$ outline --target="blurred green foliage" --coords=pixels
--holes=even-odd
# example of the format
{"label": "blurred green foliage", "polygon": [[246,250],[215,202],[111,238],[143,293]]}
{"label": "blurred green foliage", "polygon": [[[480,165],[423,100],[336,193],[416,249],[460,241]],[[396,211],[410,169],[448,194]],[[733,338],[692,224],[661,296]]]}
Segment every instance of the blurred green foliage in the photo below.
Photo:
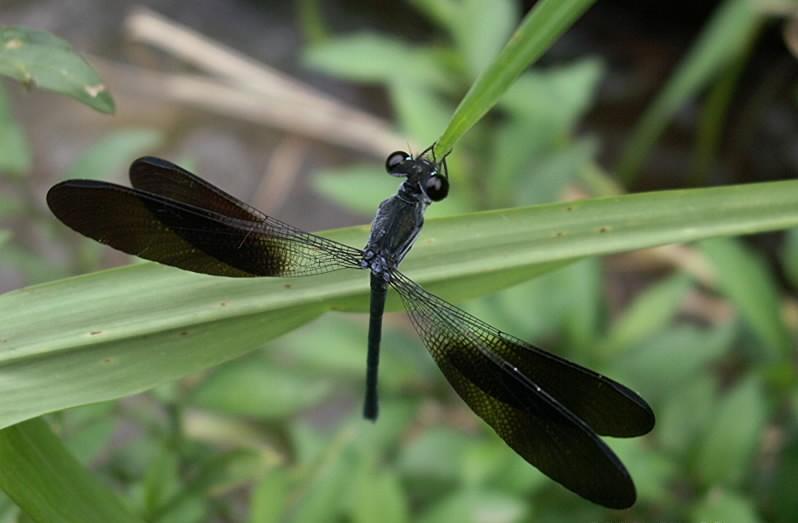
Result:
{"label": "blurred green foliage", "polygon": [[[641,275],[588,258],[467,306],[471,313],[521,338],[540,341],[639,390],[658,414],[657,428],[643,439],[609,441],[634,476],[640,501],[625,514],[609,513],[561,489],[517,457],[455,397],[405,321],[387,318],[381,379],[382,415],[374,425],[359,419],[359,405],[364,369],[365,318],[333,313],[269,344],[269,348],[190,379],[123,401],[90,405],[50,415],[50,423],[79,462],[94,469],[101,482],[114,486],[133,514],[149,522],[247,521],[251,523],[344,521],[396,523],[649,520],[663,521],[788,522],[798,519],[794,485],[798,484],[798,383],[794,365],[796,331],[784,321],[788,292],[755,250],[739,240],[719,239],[697,245],[715,280],[711,284],[686,271],[644,276],[645,286],[620,308],[610,286]],[[575,137],[575,127],[589,106],[604,71],[600,60],[588,57],[574,63],[524,73],[499,103],[497,114],[472,130],[451,157],[450,168],[457,189],[445,203],[431,207],[430,216],[551,201],[572,190],[594,195],[596,186],[610,187],[594,160],[600,145],[594,137]],[[443,130],[457,100],[498,51],[519,19],[514,1],[502,0],[489,10],[479,1],[417,0],[414,4],[445,36],[431,44],[414,44],[376,33],[330,37],[307,1],[305,18],[314,43],[304,54],[305,64],[343,79],[385,86],[402,131],[419,143],[429,143]],[[366,217],[397,185],[372,164],[318,172],[312,183],[319,193]],[[43,259],[0,230],[0,263],[24,271],[27,283],[99,268],[101,251],[88,241],[73,251],[67,271]],[[136,129],[119,131],[88,150],[69,173],[101,178],[109,165],[120,165],[161,142],[159,133]],[[662,97],[680,101],[725,64],[736,47],[722,52],[706,43],[732,17],[738,29],[722,34],[732,39],[757,20],[742,17],[738,3],[729,2],[722,19],[711,22],[695,53],[709,46],[717,51],[691,82],[675,80],[683,94]],[[31,169],[25,137],[0,92],[0,172],[8,182]],[[27,217],[54,238],[49,218],[38,216],[20,189],[18,196],[0,195],[0,217]],[[798,283],[798,231],[792,230],[777,259],[794,293]],[[640,126],[659,129],[677,101],[652,110]],[[13,503],[0,495],[0,522],[26,521]],[[46,439],[37,420],[15,428]],[[720,312],[690,313],[710,302],[723,305]],[[71,458],[58,454],[47,457],[68,462]],[[406,72],[397,80],[396,63]],[[470,38],[477,26],[481,38]]]}
{"label": "blurred green foliage", "polygon": [[27,173],[31,166],[31,153],[26,139],[22,130],[13,117],[4,87],[0,86],[0,149],[3,153],[0,157],[0,169],[4,174],[15,175]]}
{"label": "blurred green foliage", "polygon": [[[718,84],[727,91],[732,91],[736,75],[724,79],[723,73],[728,70],[734,72],[734,60],[746,55],[764,19],[764,15],[757,7],[756,3],[749,0],[726,0],[720,2],[716,11],[687,55],[679,65],[654,101],[642,116],[634,130],[616,169],[617,174],[628,183],[634,181],[641,165],[659,136],[676,112],[685,102],[708,84],[715,81],[720,76],[721,80]],[[714,139],[706,135],[718,134],[723,121],[723,113],[727,108],[723,98],[717,98],[705,107],[710,116],[701,127],[698,143],[705,148]],[[705,149],[698,154],[712,154]],[[710,160],[705,158],[699,161],[706,163]]]}

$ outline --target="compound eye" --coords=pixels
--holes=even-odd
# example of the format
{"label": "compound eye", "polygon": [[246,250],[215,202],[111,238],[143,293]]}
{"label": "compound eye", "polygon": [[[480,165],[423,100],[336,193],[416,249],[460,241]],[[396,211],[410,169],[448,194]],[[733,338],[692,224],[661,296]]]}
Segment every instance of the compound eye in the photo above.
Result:
{"label": "compound eye", "polygon": [[385,163],[386,171],[389,173],[393,173],[400,164],[406,160],[410,159],[410,155],[403,151],[395,151],[388,156]]}
{"label": "compound eye", "polygon": [[448,194],[449,186],[448,179],[440,174],[431,175],[424,183],[424,187],[423,188],[425,193],[431,200],[436,202],[444,199]]}

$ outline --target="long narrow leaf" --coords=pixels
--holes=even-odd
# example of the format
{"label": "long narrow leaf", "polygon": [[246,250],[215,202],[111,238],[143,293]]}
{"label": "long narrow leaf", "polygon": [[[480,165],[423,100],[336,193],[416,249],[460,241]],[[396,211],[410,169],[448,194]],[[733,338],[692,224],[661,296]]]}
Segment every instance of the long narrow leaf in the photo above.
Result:
{"label": "long narrow leaf", "polygon": [[742,243],[729,239],[713,239],[701,243],[701,249],[714,268],[717,278],[717,286],[736,306],[745,320],[764,343],[756,351],[761,357],[775,361],[781,358],[792,359],[794,348],[789,331],[781,315],[778,286],[763,260]]}
{"label": "long narrow leaf", "polygon": [[[198,275],[147,263],[22,289],[0,296],[0,426],[5,426],[45,413],[69,407],[128,395],[220,363],[263,345],[267,340],[296,327],[328,310],[367,311],[368,277],[356,270],[298,279],[231,279]],[[479,213],[429,221],[416,247],[403,265],[403,270],[430,290],[456,302],[496,290],[579,258],[725,235],[745,234],[798,226],[798,180],[707,189],[666,191]],[[367,232],[366,226],[328,232],[327,237],[352,245],[363,245]],[[390,299],[389,308],[397,310],[398,300]]]}
{"label": "long narrow leaf", "polygon": [[440,156],[451,150],[456,142],[489,110],[495,105],[499,98],[528,66],[543,54],[563,32],[569,28],[577,18],[593,4],[596,0],[541,0],[526,17],[500,53],[493,62],[476,80],[452,116],[447,127],[436,143],[435,152]]}
{"label": "long narrow leaf", "polygon": [[10,496],[30,519],[38,523],[143,523],[130,512],[115,495],[98,481],[72,456],[59,439],[41,419],[28,421],[0,431],[0,489]]}

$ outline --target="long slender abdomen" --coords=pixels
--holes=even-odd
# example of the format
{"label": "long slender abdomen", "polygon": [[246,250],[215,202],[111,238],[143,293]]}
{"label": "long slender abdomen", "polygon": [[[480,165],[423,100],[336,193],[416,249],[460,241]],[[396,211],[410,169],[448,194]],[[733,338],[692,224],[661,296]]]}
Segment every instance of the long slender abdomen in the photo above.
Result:
{"label": "long slender abdomen", "polygon": [[381,337],[382,321],[387,293],[387,285],[382,276],[371,273],[370,283],[371,287],[368,341],[366,385],[363,414],[365,418],[374,421],[378,416],[378,393],[377,389],[380,343]]}

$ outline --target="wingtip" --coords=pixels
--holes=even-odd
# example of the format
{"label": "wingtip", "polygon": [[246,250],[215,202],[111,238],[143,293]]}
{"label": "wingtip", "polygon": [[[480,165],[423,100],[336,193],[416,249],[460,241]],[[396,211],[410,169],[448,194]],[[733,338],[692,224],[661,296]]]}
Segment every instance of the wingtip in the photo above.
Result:
{"label": "wingtip", "polygon": [[136,171],[141,168],[153,168],[171,170],[183,170],[179,166],[167,160],[153,156],[143,156],[134,160],[131,164],[129,169],[129,173],[132,177]]}

